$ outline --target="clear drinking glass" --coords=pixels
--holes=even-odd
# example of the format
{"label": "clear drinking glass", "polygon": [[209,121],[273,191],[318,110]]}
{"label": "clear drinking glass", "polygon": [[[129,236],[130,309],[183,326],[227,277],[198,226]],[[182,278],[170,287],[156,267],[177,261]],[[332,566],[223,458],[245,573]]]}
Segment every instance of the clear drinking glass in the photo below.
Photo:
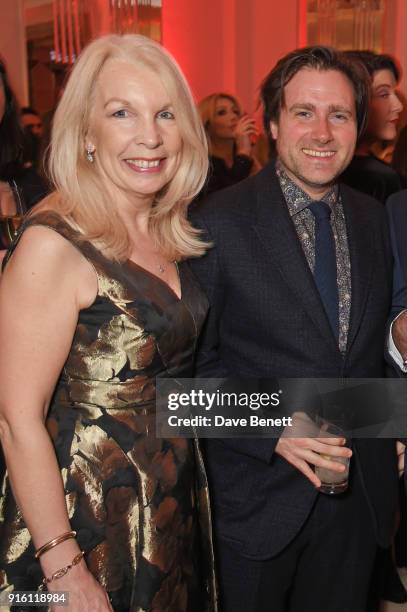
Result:
{"label": "clear drinking glass", "polygon": [[[322,457],[328,461],[342,463],[345,467],[344,472],[338,472],[325,467],[315,466],[315,473],[321,481],[320,492],[325,494],[334,495],[342,493],[347,490],[348,486],[350,461],[350,457],[335,457],[328,455],[321,454]],[[350,447],[351,441],[341,424],[325,421],[320,421],[320,426],[319,437],[342,438],[346,439],[345,447]]]}
{"label": "clear drinking glass", "polygon": [[23,196],[15,181],[11,181],[8,185],[9,189],[4,191],[0,194],[1,198],[1,208],[2,214],[0,214],[0,236],[1,246],[4,248],[8,248],[11,244],[23,220],[26,209]]}

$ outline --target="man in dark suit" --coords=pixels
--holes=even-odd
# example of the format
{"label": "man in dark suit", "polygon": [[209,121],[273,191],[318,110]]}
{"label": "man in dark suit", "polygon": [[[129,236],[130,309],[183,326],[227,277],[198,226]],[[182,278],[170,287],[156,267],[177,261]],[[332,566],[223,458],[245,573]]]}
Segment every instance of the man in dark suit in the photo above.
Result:
{"label": "man in dark suit", "polygon": [[[391,287],[391,260],[383,208],[373,199],[336,182],[352,158],[358,133],[362,131],[367,112],[368,85],[342,55],[324,46],[296,51],[281,59],[262,84],[265,128],[276,141],[278,160],[256,175],[201,202],[192,214],[195,224],[215,246],[191,264],[210,300],[211,308],[198,354],[197,375],[201,377],[379,377],[383,375],[383,350]],[[346,494],[331,497],[319,493],[315,465],[332,466],[322,455],[343,456],[350,452],[337,439],[326,445],[323,439],[281,437],[277,439],[244,439],[208,440],[205,450],[211,494],[222,612],[365,612],[369,582],[378,546],[388,547],[392,533],[397,496],[397,460],[393,440],[354,440],[350,488]]]}

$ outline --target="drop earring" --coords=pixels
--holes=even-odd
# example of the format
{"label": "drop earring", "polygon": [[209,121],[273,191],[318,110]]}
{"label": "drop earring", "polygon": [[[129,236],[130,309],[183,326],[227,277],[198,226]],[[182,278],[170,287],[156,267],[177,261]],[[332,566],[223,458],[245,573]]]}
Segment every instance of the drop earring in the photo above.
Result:
{"label": "drop earring", "polygon": [[94,157],[94,153],[95,149],[89,146],[86,149],[86,154],[87,160],[91,163],[93,163],[95,159]]}

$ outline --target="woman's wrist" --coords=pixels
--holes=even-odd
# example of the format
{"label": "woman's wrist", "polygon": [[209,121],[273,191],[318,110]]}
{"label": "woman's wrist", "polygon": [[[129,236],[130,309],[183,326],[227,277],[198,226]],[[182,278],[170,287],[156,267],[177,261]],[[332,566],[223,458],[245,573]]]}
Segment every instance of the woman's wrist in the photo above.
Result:
{"label": "woman's wrist", "polygon": [[234,162],[234,166],[238,172],[245,172],[249,173],[252,167],[253,163],[253,158],[248,155],[242,153],[238,153],[235,155]]}
{"label": "woman's wrist", "polygon": [[248,162],[252,160],[252,158],[250,154],[244,153],[240,151],[236,151],[235,158],[235,159],[239,159],[243,162]]}
{"label": "woman's wrist", "polygon": [[[84,553],[83,551],[73,557],[71,562],[55,571],[51,576],[47,576],[43,578],[41,590],[48,587],[51,583],[54,583],[55,581],[63,579],[69,572],[74,571],[75,576],[75,568],[83,561]],[[79,569],[79,574],[81,571]]]}
{"label": "woman's wrist", "polygon": [[76,536],[76,531],[72,530],[69,530],[43,544],[40,548],[38,548],[35,554],[35,558],[40,558],[40,556],[44,554],[53,548],[59,545],[65,541],[69,539],[74,539]]}
{"label": "woman's wrist", "polygon": [[[92,575],[87,568],[85,560],[83,558],[70,568],[65,574],[58,578],[54,579],[47,583],[46,588],[49,591],[65,591],[72,592],[78,585],[83,584],[83,580],[88,580]],[[53,573],[44,577],[49,579],[53,577]],[[62,569],[68,566],[63,566],[64,567],[59,569]],[[68,565],[71,565],[72,560]]]}
{"label": "woman's wrist", "polygon": [[43,573],[45,577],[49,577],[55,572],[71,563],[75,556],[81,552],[79,545],[75,539],[69,539],[43,554],[40,558],[40,562]]}
{"label": "woman's wrist", "polygon": [[252,146],[250,142],[247,144],[237,144],[236,149],[236,155],[242,155],[244,156],[251,157],[252,153]]}

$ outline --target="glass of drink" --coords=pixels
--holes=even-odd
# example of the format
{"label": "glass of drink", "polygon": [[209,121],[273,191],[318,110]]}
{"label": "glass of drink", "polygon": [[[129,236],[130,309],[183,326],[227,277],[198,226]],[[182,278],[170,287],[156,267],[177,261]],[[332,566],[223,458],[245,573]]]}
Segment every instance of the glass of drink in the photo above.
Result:
{"label": "glass of drink", "polygon": [[[315,466],[315,473],[321,481],[320,492],[325,494],[334,495],[342,493],[347,490],[348,486],[349,476],[350,457],[343,457],[321,454],[321,457],[329,461],[340,463],[345,466],[345,470],[341,472],[337,472],[326,467]],[[345,431],[339,424],[325,421],[320,421],[320,428],[319,437],[342,438],[346,439],[345,447],[350,447],[350,440]]]}
{"label": "glass of drink", "polygon": [[0,231],[0,248],[8,248],[11,244],[16,235],[19,228],[24,218],[25,208],[21,192],[15,182],[13,180],[10,185],[10,190],[4,193],[1,198]]}
{"label": "glass of drink", "polygon": [[23,219],[23,215],[0,215],[0,239],[2,244],[4,248],[8,248],[11,244],[13,240],[17,233],[17,231],[21,224]]}

